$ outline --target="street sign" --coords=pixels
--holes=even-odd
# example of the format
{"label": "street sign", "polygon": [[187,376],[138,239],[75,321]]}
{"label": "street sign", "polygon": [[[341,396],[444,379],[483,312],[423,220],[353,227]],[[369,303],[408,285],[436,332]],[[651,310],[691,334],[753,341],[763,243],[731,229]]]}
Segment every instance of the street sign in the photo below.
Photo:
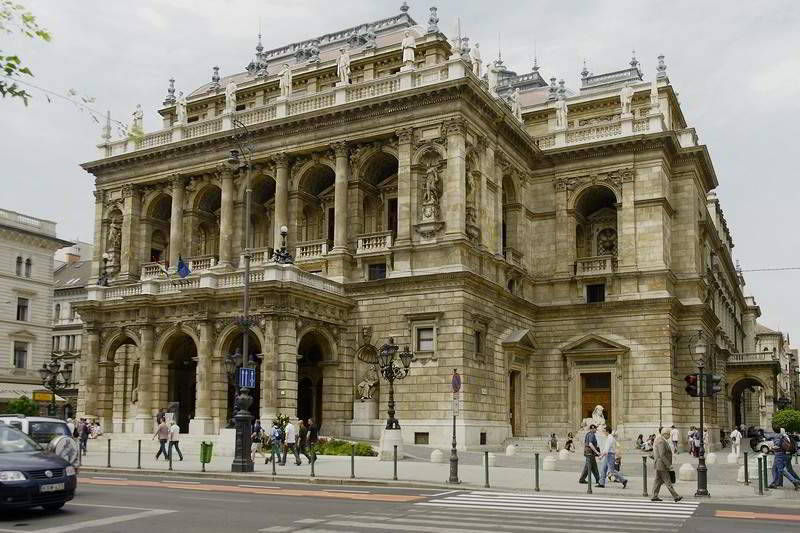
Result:
{"label": "street sign", "polygon": [[453,392],[455,393],[459,392],[459,391],[461,387],[461,378],[456,369],[454,369],[451,383]]}
{"label": "street sign", "polygon": [[255,368],[250,368],[244,367],[239,369],[239,387],[255,388],[256,384],[256,379]]}
{"label": "street sign", "polygon": [[53,399],[53,393],[51,392],[33,391],[33,401],[47,402],[51,402]]}

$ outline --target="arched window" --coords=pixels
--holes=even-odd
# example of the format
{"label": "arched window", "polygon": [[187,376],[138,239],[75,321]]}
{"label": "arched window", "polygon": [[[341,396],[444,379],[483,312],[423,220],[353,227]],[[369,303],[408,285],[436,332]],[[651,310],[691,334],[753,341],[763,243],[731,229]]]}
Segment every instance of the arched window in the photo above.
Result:
{"label": "arched window", "polygon": [[25,277],[31,278],[32,268],[32,261],[29,257],[25,262]]}
{"label": "arched window", "polygon": [[18,276],[22,276],[22,270],[23,260],[21,256],[16,257],[16,275]]}

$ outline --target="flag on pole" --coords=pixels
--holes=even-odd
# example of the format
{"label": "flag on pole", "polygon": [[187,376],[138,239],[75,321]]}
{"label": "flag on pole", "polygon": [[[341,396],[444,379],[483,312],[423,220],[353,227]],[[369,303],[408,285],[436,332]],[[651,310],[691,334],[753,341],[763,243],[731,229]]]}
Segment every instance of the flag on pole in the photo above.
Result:
{"label": "flag on pole", "polygon": [[186,278],[191,272],[188,266],[184,261],[180,255],[177,268],[177,272],[181,278]]}

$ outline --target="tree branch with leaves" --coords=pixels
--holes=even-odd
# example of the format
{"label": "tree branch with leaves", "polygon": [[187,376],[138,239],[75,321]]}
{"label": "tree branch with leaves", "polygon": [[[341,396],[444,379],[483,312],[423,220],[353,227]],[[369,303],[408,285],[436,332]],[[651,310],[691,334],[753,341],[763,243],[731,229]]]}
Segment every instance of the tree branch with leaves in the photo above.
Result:
{"label": "tree branch with leaves", "polygon": [[[48,42],[52,39],[50,33],[39,25],[35,16],[22,5],[10,0],[0,0],[0,33],[12,34],[17,33],[33,39],[40,39]],[[0,79],[0,93],[4,98],[7,96],[21,98],[26,106],[31,95],[14,82],[12,78],[26,76],[34,77],[31,70],[25,66],[19,56],[14,54],[7,55],[0,49],[0,68],[6,79]]]}

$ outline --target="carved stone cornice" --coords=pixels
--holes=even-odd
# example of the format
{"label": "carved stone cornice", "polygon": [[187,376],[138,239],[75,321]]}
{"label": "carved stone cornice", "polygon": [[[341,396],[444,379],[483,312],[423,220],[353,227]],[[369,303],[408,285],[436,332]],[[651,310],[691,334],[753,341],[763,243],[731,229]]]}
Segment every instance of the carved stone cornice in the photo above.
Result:
{"label": "carved stone cornice", "polygon": [[185,179],[182,175],[178,174],[173,174],[168,176],[167,180],[170,184],[173,189],[180,188],[184,187],[185,183]]}
{"label": "carved stone cornice", "polygon": [[220,163],[214,167],[214,174],[216,178],[223,179],[229,179],[233,178],[233,171],[231,167],[225,163]]}
{"label": "carved stone cornice", "polygon": [[342,157],[348,157],[349,152],[348,143],[345,141],[338,141],[340,142],[331,143],[330,147],[334,152],[334,153],[337,158]]}
{"label": "carved stone cornice", "polygon": [[397,137],[400,144],[408,144],[412,142],[414,137],[414,128],[410,127],[396,129],[395,133]]}
{"label": "carved stone cornice", "polygon": [[139,192],[139,186],[131,184],[127,184],[122,187],[122,195],[123,199],[131,198]]}
{"label": "carved stone cornice", "polygon": [[607,172],[595,173],[587,175],[575,176],[559,178],[554,180],[553,184],[556,191],[566,191],[568,199],[573,191],[587,184],[592,184],[605,185],[610,187],[622,195],[622,182],[632,182],[634,178],[634,173],[631,167]]}
{"label": "carved stone cornice", "polygon": [[95,202],[100,204],[104,203],[106,194],[104,190],[100,189],[95,189],[93,192],[95,198]]}
{"label": "carved stone cornice", "polygon": [[272,160],[276,167],[277,168],[289,168],[289,155],[285,152],[280,152],[273,155]]}
{"label": "carved stone cornice", "polygon": [[444,131],[447,136],[458,135],[464,135],[466,131],[466,122],[463,118],[457,117],[455,118],[451,118],[444,121],[443,126]]}

